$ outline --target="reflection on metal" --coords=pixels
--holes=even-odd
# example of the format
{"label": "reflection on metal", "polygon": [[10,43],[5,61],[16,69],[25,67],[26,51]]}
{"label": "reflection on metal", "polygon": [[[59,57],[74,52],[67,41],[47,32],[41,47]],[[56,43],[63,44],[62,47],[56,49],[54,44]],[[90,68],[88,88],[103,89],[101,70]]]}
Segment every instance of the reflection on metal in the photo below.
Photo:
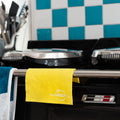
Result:
{"label": "reflection on metal", "polygon": [[20,70],[16,70],[14,73],[15,76],[25,76],[27,70],[25,69],[19,69]]}
{"label": "reflection on metal", "polygon": [[24,57],[28,57],[36,59],[54,59],[69,58],[77,58],[82,56],[82,51],[47,51],[33,50],[30,50],[26,51],[12,51],[6,52],[2,58],[4,60],[20,60]]}
{"label": "reflection on metal", "polygon": [[120,78],[120,71],[114,71],[110,70],[112,71],[108,70],[77,70],[74,72],[74,76],[81,77],[93,77],[106,78]]}
{"label": "reflection on metal", "polygon": [[[120,78],[120,71],[112,71],[108,70],[110,71],[102,70],[83,70],[79,69],[81,70],[76,70],[74,73],[74,77],[91,77],[106,78]],[[25,76],[26,72],[26,69],[19,69],[15,71],[14,74],[16,76]]]}
{"label": "reflection on metal", "polygon": [[105,60],[120,60],[120,48],[115,48],[111,49],[106,49],[94,50],[92,54],[92,64],[95,65],[98,63],[98,59],[102,60],[100,59]]}

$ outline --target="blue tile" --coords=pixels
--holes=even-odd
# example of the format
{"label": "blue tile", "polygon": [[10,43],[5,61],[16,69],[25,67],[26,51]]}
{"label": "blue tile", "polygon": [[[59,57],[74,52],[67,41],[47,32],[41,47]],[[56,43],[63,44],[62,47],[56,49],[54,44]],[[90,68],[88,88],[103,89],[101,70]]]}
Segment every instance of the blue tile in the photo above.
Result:
{"label": "blue tile", "polygon": [[85,28],[83,27],[70,27],[69,30],[69,40],[74,40],[81,39],[85,39]]}
{"label": "blue tile", "polygon": [[51,40],[52,38],[52,36],[51,29],[38,29],[37,32],[37,39],[40,40]]}
{"label": "blue tile", "polygon": [[103,0],[103,4],[107,4],[116,3],[120,3],[120,0]]}
{"label": "blue tile", "polygon": [[53,10],[52,12],[52,16],[53,20],[52,18],[53,22],[52,20],[52,26],[55,27],[62,27],[67,26],[67,9],[59,9],[57,10]]}
{"label": "blue tile", "polygon": [[85,9],[86,15],[86,25],[95,25],[102,24],[103,23],[102,16],[102,6],[94,6],[90,7],[86,7]]}
{"label": "blue tile", "polygon": [[51,7],[51,0],[36,0],[36,8],[37,10],[42,9],[50,9]]}
{"label": "blue tile", "polygon": [[120,37],[120,24],[116,25],[105,25],[104,28],[104,37],[107,38]]}
{"label": "blue tile", "polygon": [[80,6],[84,6],[84,0],[68,0],[68,7]]}

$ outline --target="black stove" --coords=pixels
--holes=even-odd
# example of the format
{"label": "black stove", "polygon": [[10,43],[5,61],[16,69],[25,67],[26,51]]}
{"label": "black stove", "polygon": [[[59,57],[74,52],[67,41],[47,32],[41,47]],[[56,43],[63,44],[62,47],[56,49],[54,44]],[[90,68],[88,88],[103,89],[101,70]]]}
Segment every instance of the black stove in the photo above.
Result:
{"label": "black stove", "polygon": [[[120,118],[120,78],[108,78],[100,77],[102,78],[94,77],[95,78],[89,77],[84,76],[80,78],[81,83],[80,84],[74,83],[73,86],[73,96],[74,104],[73,106],[63,105],[46,104],[42,103],[33,103],[25,102],[25,94],[24,77],[20,77],[19,79],[17,105],[16,116],[16,120],[69,120],[78,120],[82,119],[87,120],[94,120],[92,119],[101,120],[107,120],[105,119],[114,120],[119,120]],[[69,67],[86,70],[104,70],[111,70],[110,68],[104,67],[104,62],[103,64],[101,60],[101,64],[99,67],[94,64],[92,64],[92,58],[91,56],[94,50],[95,50],[114,47],[119,47],[120,43],[118,38],[114,38],[110,39],[90,40],[83,40],[61,41],[30,41],[28,45],[29,50],[30,49],[45,48],[54,48],[55,46],[58,48],[62,48],[78,50],[83,50],[82,55],[79,62],[76,62],[76,65],[70,64],[66,67]],[[28,64],[24,67],[24,63],[22,64],[20,63],[18,67],[19,68],[23,69],[24,68],[36,67],[36,65],[35,61],[32,61],[32,63]],[[5,64],[9,65],[9,63],[12,63],[4,59],[2,59]],[[29,56],[28,58],[23,60],[22,62],[28,61]],[[67,66],[57,66],[57,68],[65,67]],[[13,67],[17,65],[13,63]],[[116,69],[119,70],[120,66]],[[21,62],[19,60],[15,62]],[[52,67],[56,69],[56,66]],[[41,67],[45,67],[47,66],[43,66]]]}

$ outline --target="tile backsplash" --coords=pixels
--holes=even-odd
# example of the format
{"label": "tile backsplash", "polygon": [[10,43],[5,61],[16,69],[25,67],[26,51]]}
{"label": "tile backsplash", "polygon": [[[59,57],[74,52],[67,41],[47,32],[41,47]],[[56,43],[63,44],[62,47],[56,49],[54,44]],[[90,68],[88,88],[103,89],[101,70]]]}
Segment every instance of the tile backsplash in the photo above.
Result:
{"label": "tile backsplash", "polygon": [[116,37],[120,37],[120,0],[37,0],[35,1],[31,0],[31,9],[32,33],[32,40],[73,40],[80,39],[78,40],[85,39],[94,39],[103,38]]}

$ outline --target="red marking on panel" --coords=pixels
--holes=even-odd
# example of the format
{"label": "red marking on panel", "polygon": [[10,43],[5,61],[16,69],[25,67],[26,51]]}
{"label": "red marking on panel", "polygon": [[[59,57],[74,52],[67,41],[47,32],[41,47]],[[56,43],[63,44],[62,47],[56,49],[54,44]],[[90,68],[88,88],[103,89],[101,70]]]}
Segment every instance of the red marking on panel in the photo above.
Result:
{"label": "red marking on panel", "polygon": [[111,100],[109,99],[103,99],[103,102],[109,102]]}
{"label": "red marking on panel", "polygon": [[110,98],[112,96],[104,96],[104,98]]}

